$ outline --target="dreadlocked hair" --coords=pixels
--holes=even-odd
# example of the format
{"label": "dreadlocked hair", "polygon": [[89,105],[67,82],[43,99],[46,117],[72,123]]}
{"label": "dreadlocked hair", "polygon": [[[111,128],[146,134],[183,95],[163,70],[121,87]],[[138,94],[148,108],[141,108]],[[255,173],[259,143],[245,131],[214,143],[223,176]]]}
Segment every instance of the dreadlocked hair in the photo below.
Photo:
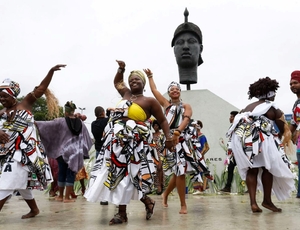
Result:
{"label": "dreadlocked hair", "polygon": [[254,97],[258,97],[263,96],[268,94],[268,92],[272,91],[276,92],[276,91],[279,87],[279,83],[275,80],[270,79],[269,77],[264,77],[266,78],[261,78],[257,81],[252,84],[250,84],[248,93],[249,97],[249,99],[252,99]]}
{"label": "dreadlocked hair", "polygon": [[59,117],[59,102],[58,100],[52,92],[48,89],[46,89],[45,93],[44,93],[46,97],[46,101],[48,110],[47,117],[49,119],[53,119]]}

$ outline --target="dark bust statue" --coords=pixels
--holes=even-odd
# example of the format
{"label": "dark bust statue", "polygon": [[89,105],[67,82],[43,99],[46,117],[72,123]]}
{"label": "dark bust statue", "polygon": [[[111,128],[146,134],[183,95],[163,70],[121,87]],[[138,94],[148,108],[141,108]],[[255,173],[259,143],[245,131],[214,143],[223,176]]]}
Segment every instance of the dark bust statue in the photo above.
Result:
{"label": "dark bust statue", "polygon": [[202,40],[202,32],[198,26],[188,21],[188,17],[189,13],[185,8],[184,14],[185,22],[179,25],[175,31],[174,34],[171,45],[173,47],[174,45],[174,52],[176,60],[178,66],[180,82],[182,84],[186,84],[189,90],[189,84],[197,84],[197,70],[198,66],[202,64],[203,62],[201,55],[203,49]]}

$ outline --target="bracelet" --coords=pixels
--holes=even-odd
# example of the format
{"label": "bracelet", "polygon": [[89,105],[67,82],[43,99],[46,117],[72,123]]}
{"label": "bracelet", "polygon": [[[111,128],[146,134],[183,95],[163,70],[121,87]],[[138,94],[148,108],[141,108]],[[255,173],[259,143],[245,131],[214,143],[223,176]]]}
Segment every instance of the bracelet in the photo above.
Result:
{"label": "bracelet", "polygon": [[124,73],[125,72],[125,68],[118,68],[118,73]]}
{"label": "bracelet", "polygon": [[178,132],[181,134],[181,131],[178,129],[174,130]]}
{"label": "bracelet", "polygon": [[151,74],[146,76],[149,78],[152,78],[154,76]]}
{"label": "bracelet", "polygon": [[176,136],[180,136],[181,133],[177,130],[176,130],[172,133]]}
{"label": "bracelet", "polygon": [[191,120],[190,116],[184,115],[183,118],[189,118],[187,119]]}

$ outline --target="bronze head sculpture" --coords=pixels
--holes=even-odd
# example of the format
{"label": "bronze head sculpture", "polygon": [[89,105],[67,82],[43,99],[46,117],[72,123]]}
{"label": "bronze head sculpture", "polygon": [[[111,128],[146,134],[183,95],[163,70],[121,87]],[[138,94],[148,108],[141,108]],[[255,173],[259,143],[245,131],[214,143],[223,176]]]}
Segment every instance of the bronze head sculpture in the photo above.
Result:
{"label": "bronze head sculpture", "polygon": [[189,87],[190,84],[197,84],[197,67],[203,63],[201,55],[203,49],[202,40],[202,32],[198,26],[188,21],[188,17],[189,13],[185,8],[184,14],[185,18],[185,22],[179,25],[175,31],[171,44],[172,48],[174,45],[174,52],[176,60],[178,66],[180,82],[181,84],[185,84]]}

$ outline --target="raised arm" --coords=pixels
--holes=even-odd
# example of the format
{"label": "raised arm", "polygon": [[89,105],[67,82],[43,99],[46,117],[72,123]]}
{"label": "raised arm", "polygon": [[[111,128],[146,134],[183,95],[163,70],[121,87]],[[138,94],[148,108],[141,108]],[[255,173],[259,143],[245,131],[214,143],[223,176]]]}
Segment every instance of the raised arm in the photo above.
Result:
{"label": "raised arm", "polygon": [[153,74],[150,69],[144,69],[144,71],[146,74],[149,80],[149,82],[150,88],[155,98],[157,99],[161,106],[165,107],[164,108],[168,106],[169,104],[168,100],[158,91],[155,83],[153,79]]}
{"label": "raised arm", "polygon": [[125,62],[118,60],[115,61],[118,63],[119,67],[115,76],[114,81],[114,85],[117,90],[122,97],[126,94],[124,93],[130,92],[130,90],[126,85],[124,82],[124,77],[123,75],[125,71]]}
{"label": "raised arm", "polygon": [[40,85],[35,87],[33,91],[27,95],[24,99],[27,103],[27,104],[32,105],[38,98],[42,97],[45,92],[47,89],[52,79],[54,72],[57,71],[62,70],[60,69],[64,67],[67,65],[59,64],[51,68],[45,78],[41,81]]}

